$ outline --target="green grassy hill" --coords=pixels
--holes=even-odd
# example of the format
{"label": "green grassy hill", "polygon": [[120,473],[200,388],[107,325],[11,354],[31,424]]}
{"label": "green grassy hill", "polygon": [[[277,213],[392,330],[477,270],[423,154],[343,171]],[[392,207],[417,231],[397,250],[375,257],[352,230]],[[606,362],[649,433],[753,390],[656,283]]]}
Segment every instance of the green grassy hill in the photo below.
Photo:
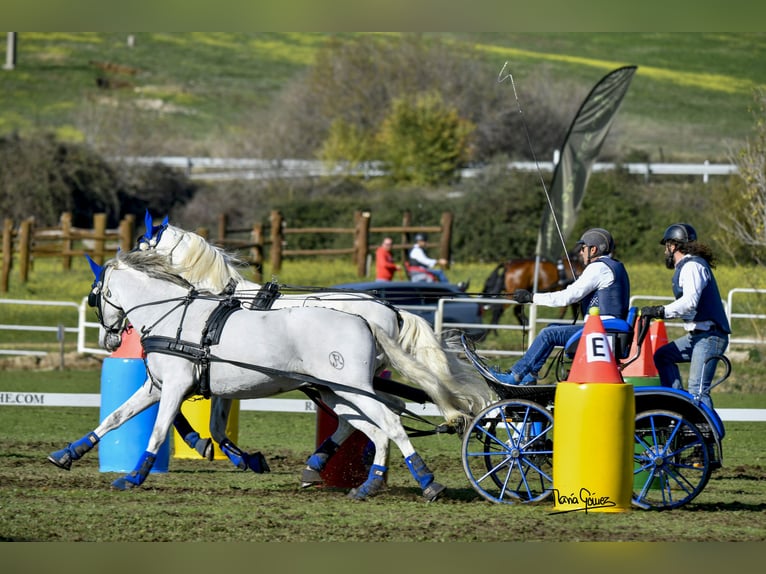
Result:
{"label": "green grassy hill", "polygon": [[[307,68],[329,34],[281,33],[139,33],[131,48],[125,33],[21,33],[18,40],[17,69],[0,72],[0,135],[46,130],[65,138],[86,141],[109,132],[111,153],[233,156],[247,155],[243,143],[257,134],[259,122],[284,85]],[[654,161],[727,161],[728,142],[738,144],[750,135],[752,119],[748,111],[753,87],[766,85],[766,34],[695,34],[557,33],[553,34],[445,33],[440,36],[470,45],[499,70],[508,61],[523,102],[532,100],[537,94],[524,91],[534,77],[587,92],[606,72],[621,65],[634,64],[640,66],[609,139],[624,154],[642,154]],[[509,88],[508,106],[516,106]]]}

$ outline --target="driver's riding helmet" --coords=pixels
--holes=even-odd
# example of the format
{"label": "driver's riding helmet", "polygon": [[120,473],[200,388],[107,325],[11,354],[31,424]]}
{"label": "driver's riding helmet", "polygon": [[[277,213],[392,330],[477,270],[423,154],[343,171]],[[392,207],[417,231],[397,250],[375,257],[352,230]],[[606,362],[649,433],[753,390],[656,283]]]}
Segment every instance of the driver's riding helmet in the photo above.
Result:
{"label": "driver's riding helmet", "polygon": [[697,240],[697,235],[695,230],[691,225],[684,223],[677,223],[668,227],[665,231],[663,237],[660,242],[660,244],[664,245],[669,241],[673,241],[680,244],[684,244]]}
{"label": "driver's riding helmet", "polygon": [[606,230],[602,228],[591,228],[585,232],[577,243],[577,249],[584,245],[589,247],[594,246],[597,248],[597,256],[609,254],[614,250],[614,241],[611,234]]}
{"label": "driver's riding helmet", "polygon": [[427,234],[423,233],[416,233],[414,236],[414,240],[415,242],[422,241],[426,241],[429,239],[428,238]]}

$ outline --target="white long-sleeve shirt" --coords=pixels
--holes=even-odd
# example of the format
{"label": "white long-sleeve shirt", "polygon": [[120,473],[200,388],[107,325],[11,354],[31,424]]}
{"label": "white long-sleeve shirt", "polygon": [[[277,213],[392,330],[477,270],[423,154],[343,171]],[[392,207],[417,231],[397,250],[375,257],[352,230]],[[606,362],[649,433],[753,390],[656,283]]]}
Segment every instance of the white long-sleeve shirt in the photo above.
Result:
{"label": "white long-sleeve shirt", "polygon": [[[533,298],[533,303],[550,307],[563,307],[579,302],[587,295],[596,290],[608,287],[614,283],[615,278],[611,268],[599,260],[611,256],[605,255],[596,259],[586,266],[580,277],[563,290],[543,293],[534,293]],[[610,315],[605,315],[600,318],[614,318]]]}
{"label": "white long-sleeve shirt", "polygon": [[438,262],[438,260],[431,258],[427,256],[424,250],[420,245],[416,244],[412,248],[409,253],[409,258],[415,261],[428,268],[434,267]]}

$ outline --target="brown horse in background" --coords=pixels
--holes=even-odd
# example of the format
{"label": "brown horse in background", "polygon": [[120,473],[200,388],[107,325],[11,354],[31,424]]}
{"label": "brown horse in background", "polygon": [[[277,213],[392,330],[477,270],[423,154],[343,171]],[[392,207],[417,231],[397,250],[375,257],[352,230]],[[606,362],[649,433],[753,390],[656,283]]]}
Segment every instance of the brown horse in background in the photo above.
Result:
{"label": "brown horse in background", "polygon": [[[535,258],[511,259],[498,265],[485,282],[482,295],[486,297],[497,296],[510,297],[516,289],[524,289],[532,292],[534,285],[535,263]],[[571,267],[568,260],[560,259],[556,262],[541,258],[539,272],[537,292],[555,291],[563,289],[574,281],[583,272],[583,265],[578,253],[570,253]],[[497,324],[507,305],[489,305],[492,311],[491,324]],[[520,325],[526,325],[526,319],[524,315],[522,305],[514,305],[514,312]],[[579,310],[579,304],[572,304],[572,314],[576,317]],[[565,307],[561,314],[562,319],[566,311]]]}

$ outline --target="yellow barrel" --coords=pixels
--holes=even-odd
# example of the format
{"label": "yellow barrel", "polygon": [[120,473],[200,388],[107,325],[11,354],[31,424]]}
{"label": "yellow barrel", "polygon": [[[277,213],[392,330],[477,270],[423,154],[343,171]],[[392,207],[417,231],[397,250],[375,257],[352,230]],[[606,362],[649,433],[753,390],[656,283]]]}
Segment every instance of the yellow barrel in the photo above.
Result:
{"label": "yellow barrel", "polygon": [[[199,396],[195,396],[182,403],[181,411],[187,419],[194,430],[198,432],[202,439],[211,437],[210,428],[211,401]],[[200,454],[186,444],[178,432],[174,428],[173,435],[174,458],[183,459],[200,459]],[[240,400],[233,400],[226,428],[226,434],[235,444],[238,439]],[[220,449],[217,443],[213,440],[214,448],[214,460],[229,460]]]}
{"label": "yellow barrel", "polygon": [[635,405],[632,385],[603,383],[580,383],[560,382],[556,388],[553,436],[553,473],[554,503],[555,511],[620,512],[630,510],[633,484],[633,454]]}

